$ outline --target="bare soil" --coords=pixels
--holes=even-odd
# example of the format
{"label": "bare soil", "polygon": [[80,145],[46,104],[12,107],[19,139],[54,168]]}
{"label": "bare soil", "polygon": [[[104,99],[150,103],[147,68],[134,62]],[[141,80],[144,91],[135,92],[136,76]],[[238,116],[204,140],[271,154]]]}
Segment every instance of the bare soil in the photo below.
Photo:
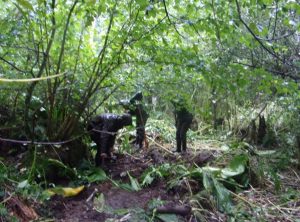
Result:
{"label": "bare soil", "polygon": [[[46,218],[52,218],[56,221],[68,221],[72,222],[81,221],[89,222],[96,221],[104,221],[110,218],[122,221],[123,215],[113,214],[114,210],[121,210],[140,209],[151,214],[149,207],[149,203],[154,200],[159,200],[163,201],[170,206],[182,206],[184,203],[184,196],[187,191],[182,189],[174,190],[168,190],[166,183],[162,180],[157,180],[148,187],[136,192],[126,190],[116,187],[110,180],[99,184],[93,184],[88,187],[78,195],[74,197],[65,198],[60,196],[55,196],[48,201],[39,209],[37,209],[38,213]],[[162,152],[156,146],[151,148],[137,152],[134,154],[116,154],[116,161],[109,163],[107,167],[107,172],[113,180],[129,183],[129,179],[127,173],[136,178],[140,177],[143,172],[148,168],[153,165],[168,161],[173,162],[177,161],[186,162],[189,164],[196,163],[202,165],[213,157],[210,153],[204,153],[196,155],[187,153],[181,155]],[[93,199],[101,194],[104,194],[105,206],[111,209],[107,212],[99,212],[95,207]],[[192,215],[178,216],[182,221],[190,221]],[[124,221],[136,221],[131,219],[129,214],[129,219]],[[88,198],[92,196],[94,198]]]}

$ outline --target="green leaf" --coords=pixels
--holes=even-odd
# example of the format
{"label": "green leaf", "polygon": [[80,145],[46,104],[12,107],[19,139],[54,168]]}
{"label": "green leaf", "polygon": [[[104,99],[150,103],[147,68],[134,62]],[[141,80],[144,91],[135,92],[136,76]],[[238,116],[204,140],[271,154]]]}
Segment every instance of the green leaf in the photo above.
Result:
{"label": "green leaf", "polygon": [[94,6],[96,4],[96,0],[87,0],[86,3],[88,6]]}
{"label": "green leaf", "polygon": [[130,209],[126,209],[120,208],[121,209],[117,209],[112,212],[115,214],[121,216],[127,214],[129,214],[127,213],[131,210]]}
{"label": "green leaf", "polygon": [[162,206],[165,202],[166,201],[164,201],[159,198],[155,198],[153,199],[148,202],[148,206],[147,206],[150,211],[151,209],[151,211],[157,208],[158,207]]}
{"label": "green leaf", "polygon": [[92,171],[92,172],[87,178],[90,183],[103,181],[107,179],[107,175],[106,174],[102,169],[98,168],[96,168],[96,169]]}
{"label": "green leaf", "polygon": [[233,158],[230,163],[229,166],[221,170],[222,176],[224,178],[232,177],[244,173],[245,169],[246,169],[246,165],[248,161],[248,156],[246,155],[238,155]]}
{"label": "green leaf", "polygon": [[211,173],[207,172],[203,172],[203,182],[205,189],[213,195],[216,200],[218,208],[222,211],[226,211],[224,212],[229,213],[232,211],[232,207],[233,207],[230,195],[230,192],[220,183],[217,180]]}
{"label": "green leaf", "polygon": [[267,5],[269,5],[273,3],[273,0],[262,0],[263,3]]}
{"label": "green leaf", "polygon": [[25,188],[29,186],[29,183],[27,179],[23,181],[18,184],[17,187],[21,189]]}
{"label": "green leaf", "polygon": [[30,4],[32,3],[30,3],[26,0],[17,0],[18,4],[19,4],[23,7],[29,10],[34,11],[33,6]]}
{"label": "green leaf", "polygon": [[136,0],[137,4],[140,5],[141,10],[143,10],[148,6],[149,2],[146,0]]}
{"label": "green leaf", "polygon": [[144,178],[142,182],[142,186],[149,185],[153,182],[155,178],[152,176],[151,175],[149,172]]}
{"label": "green leaf", "polygon": [[130,179],[131,184],[131,188],[132,187],[134,191],[137,191],[141,190],[141,187],[138,181],[129,174],[129,172],[127,172],[128,175]]}
{"label": "green leaf", "polygon": [[100,195],[94,198],[94,200],[93,204],[94,208],[97,212],[102,213],[105,211],[105,198],[102,192]]}
{"label": "green leaf", "polygon": [[212,176],[213,185],[215,189],[215,193],[217,200],[218,207],[221,211],[225,211],[226,213],[230,213],[232,210],[233,205],[232,204],[231,200],[230,193],[226,188],[213,177]]}
{"label": "green leaf", "polygon": [[113,180],[110,179],[110,180],[116,187],[129,191],[135,191],[131,185],[126,183],[123,183]]}
{"label": "green leaf", "polygon": [[190,176],[193,178],[198,179],[202,179],[203,175],[203,171],[202,168],[196,167],[198,168],[196,168],[190,172]]}
{"label": "green leaf", "polygon": [[252,31],[256,34],[260,33],[259,32],[257,27],[256,24],[252,23],[250,23],[249,26]]}
{"label": "green leaf", "polygon": [[74,170],[66,165],[60,161],[55,159],[51,159],[51,158],[47,160],[47,163],[50,165],[52,165],[60,168],[65,170],[66,175],[72,176],[76,176],[76,174],[75,170]]}
{"label": "green leaf", "polygon": [[174,214],[157,214],[156,217],[162,221],[165,222],[175,222],[179,221],[176,215]]}
{"label": "green leaf", "polygon": [[277,173],[273,170],[271,170],[270,175],[272,180],[273,180],[275,187],[276,192],[280,191],[281,186],[281,182],[280,178]]}

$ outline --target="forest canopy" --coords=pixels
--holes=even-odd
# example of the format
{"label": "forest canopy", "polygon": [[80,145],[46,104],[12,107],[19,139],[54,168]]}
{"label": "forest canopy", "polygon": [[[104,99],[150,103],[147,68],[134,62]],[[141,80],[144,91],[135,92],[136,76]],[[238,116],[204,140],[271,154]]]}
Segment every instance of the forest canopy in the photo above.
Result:
{"label": "forest canopy", "polygon": [[[297,82],[299,78],[299,4],[295,1],[196,1],[192,4],[188,1],[92,1],[5,1],[1,3],[1,77],[8,79],[25,79],[47,77],[64,73],[62,77],[23,84],[2,84],[3,106],[11,107],[14,121],[19,121],[24,127],[24,134],[32,140],[34,135],[47,136],[43,139],[65,139],[74,134],[81,118],[88,118],[111,96],[143,89],[149,95],[160,97],[162,103],[177,93],[189,100],[201,100],[202,106],[196,107],[201,112],[206,112],[212,101],[235,98],[236,102],[251,101],[261,93],[298,94]],[[43,121],[39,118],[32,127],[33,118],[36,112],[44,112],[47,116]],[[203,93],[209,99],[205,101]]]}

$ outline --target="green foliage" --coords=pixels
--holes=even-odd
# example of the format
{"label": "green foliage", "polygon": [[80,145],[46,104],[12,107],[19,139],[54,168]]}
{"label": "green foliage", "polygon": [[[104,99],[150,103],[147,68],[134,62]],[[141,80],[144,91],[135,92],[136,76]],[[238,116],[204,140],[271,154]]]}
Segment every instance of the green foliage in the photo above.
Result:
{"label": "green foliage", "polygon": [[139,191],[141,188],[139,183],[136,179],[128,175],[130,180],[130,185],[129,183],[125,183],[118,181],[110,179],[110,180],[114,186],[115,186],[122,189],[129,191]]}
{"label": "green foliage", "polygon": [[128,178],[129,176],[131,186],[134,191],[138,191],[141,190],[141,187],[138,181],[127,172]]}
{"label": "green foliage", "polygon": [[[261,1],[257,2],[249,0],[239,2],[240,11],[235,3],[231,4],[227,1],[196,1],[192,3],[186,1],[178,2],[174,0],[168,2],[130,1],[90,1],[58,2],[54,5],[50,2],[19,0],[10,3],[1,3],[3,10],[0,15],[2,22],[0,23],[2,44],[0,49],[2,77],[13,79],[46,78],[61,73],[68,73],[64,78],[41,81],[24,85],[14,85],[13,89],[3,86],[5,92],[2,96],[2,102],[13,112],[20,109],[19,118],[13,118],[16,125],[25,125],[20,130],[20,134],[35,140],[57,140],[66,139],[82,133],[86,122],[96,112],[107,111],[103,106],[115,101],[108,101],[111,94],[121,95],[138,90],[146,91],[144,95],[157,97],[160,112],[170,114],[169,101],[177,97],[185,98],[189,108],[199,115],[202,120],[209,123],[219,116],[227,118],[235,114],[236,106],[248,103],[263,103],[262,93],[268,95],[273,94],[275,88],[278,94],[288,94],[297,91],[297,85],[287,79],[283,81],[279,75],[297,79],[298,74],[296,70],[299,65],[295,59],[297,43],[296,32],[298,18],[292,15],[299,13],[299,6],[292,2]],[[164,135],[169,142],[172,138],[168,135]]]}
{"label": "green foliage", "polygon": [[[138,208],[118,209],[114,209],[106,203],[105,198],[105,197],[102,193],[97,196],[94,199],[93,203],[94,209],[100,213],[104,213],[116,216],[121,216],[126,217],[130,219],[130,221],[137,221],[135,222],[142,221],[149,221],[149,218],[147,214],[144,209]],[[114,221],[117,219],[112,218],[110,219],[105,220],[107,221]]]}
{"label": "green foliage", "polygon": [[[250,170],[254,167],[255,172],[260,172],[261,181],[266,177],[271,179],[278,191],[282,188],[278,171],[296,162],[300,167],[299,110],[299,61],[298,57],[300,8],[296,1],[247,0],[225,1],[200,1],[176,0],[164,1],[130,0],[114,1],[110,0],[64,1],[43,1],[16,0],[0,2],[0,82],[1,98],[0,114],[1,136],[10,138],[34,141],[63,141],[77,137],[83,140],[87,121],[95,114],[105,112],[123,112],[117,105],[119,100],[138,90],[143,91],[148,110],[152,114],[145,128],[150,135],[164,142],[173,143],[175,133],[173,110],[170,100],[183,97],[187,106],[194,114],[203,127],[196,132],[189,132],[189,136],[196,140],[202,139],[204,134],[212,138],[218,134],[209,125],[214,125],[219,117],[225,120],[226,139],[247,128],[252,119],[257,122],[257,114],[264,114],[267,119],[268,130],[263,142],[263,148],[274,149],[280,147],[283,151],[261,155],[258,151],[261,160],[257,166],[252,166],[250,157],[244,154],[234,156],[226,167],[187,167],[180,163],[175,166],[167,163],[160,166],[152,167],[145,171],[140,182],[129,174],[130,184],[115,183],[129,190],[138,190],[153,183],[157,179],[170,178],[169,187],[176,186],[187,178],[196,180],[214,195],[220,209],[228,213],[232,212],[229,194],[225,187],[243,188],[248,186]],[[51,159],[41,160],[36,146],[30,146],[29,173],[20,177],[1,161],[0,166],[0,186],[11,180],[15,182],[17,190],[29,196],[40,189],[33,181],[36,177],[45,183],[46,168],[50,166],[59,170],[63,176],[91,183],[104,181],[107,177],[103,171],[90,167],[89,171],[78,172],[67,165],[65,160],[60,161]],[[122,136],[121,151],[130,151],[130,136]],[[83,155],[77,155],[74,162],[79,163]],[[73,146],[70,152],[78,151],[79,147]],[[4,80],[12,80],[10,84],[3,84]],[[1,131],[12,126],[13,130]],[[254,143],[247,147],[256,148]]]}
{"label": "green foliage", "polygon": [[[101,193],[101,194],[94,198],[94,202],[93,203],[95,210],[99,212],[99,213],[103,213],[105,210],[105,198],[103,193]],[[108,210],[107,208],[106,210]]]}
{"label": "green foliage", "polygon": [[1,159],[0,162],[0,185],[3,185],[6,181],[8,177],[9,173],[7,167],[2,161]]}
{"label": "green foliage", "polygon": [[19,221],[15,216],[9,215],[9,213],[3,204],[1,202],[0,207],[0,219],[4,221],[18,222]]}
{"label": "green foliage", "polygon": [[233,205],[232,206],[232,202],[229,191],[219,182],[217,180],[213,175],[208,172],[204,171],[203,174],[203,184],[206,190],[213,195],[216,199],[218,209],[227,213],[227,214],[231,214]]}
{"label": "green foliage", "polygon": [[172,168],[175,169],[168,163],[161,165],[157,167],[152,166],[144,172],[141,178],[142,178],[142,182],[141,185],[144,186],[150,185],[156,178],[161,178],[165,177],[170,176],[172,172],[171,171]]}
{"label": "green foliage", "polygon": [[241,174],[245,172],[249,160],[247,155],[243,154],[241,155],[234,156],[234,158],[230,161],[229,166],[223,169],[222,169],[221,173],[221,177],[225,178],[233,177]]}
{"label": "green foliage", "polygon": [[159,136],[158,140],[159,139],[160,139],[165,142],[169,142],[174,141],[175,129],[174,121],[175,120],[170,121],[170,118],[164,117],[163,114],[159,114],[158,112],[157,116],[158,114],[157,118],[164,118],[164,120],[149,119],[148,123],[147,121],[147,126],[146,130],[155,138],[157,136]]}
{"label": "green foliage", "polygon": [[87,171],[83,172],[82,176],[79,177],[83,180],[86,179],[89,183],[100,182],[105,181],[107,178],[107,176],[105,172],[101,169],[97,167],[93,167],[95,168],[92,168]]}
{"label": "green foliage", "polygon": [[175,214],[157,214],[156,217],[160,220],[164,222],[172,221],[173,222],[178,222],[179,220]]}
{"label": "green foliage", "polygon": [[120,153],[126,152],[130,153],[132,150],[132,144],[130,140],[131,134],[132,133],[127,132],[121,136],[120,137],[121,144],[119,150]]}

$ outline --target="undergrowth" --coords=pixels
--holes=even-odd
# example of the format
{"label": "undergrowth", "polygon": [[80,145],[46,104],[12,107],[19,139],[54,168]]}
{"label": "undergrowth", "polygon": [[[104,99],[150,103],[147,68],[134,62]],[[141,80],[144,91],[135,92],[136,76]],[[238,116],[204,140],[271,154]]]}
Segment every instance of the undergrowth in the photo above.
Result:
{"label": "undergrowth", "polygon": [[[195,131],[189,131],[188,136],[189,143],[193,147],[189,149],[192,155],[201,155],[201,151],[205,148],[214,154],[214,160],[201,167],[194,163],[183,161],[178,158],[174,161],[149,166],[142,174],[136,177],[132,176],[130,172],[125,172],[126,182],[120,179],[113,179],[103,170],[94,166],[89,160],[83,161],[79,167],[71,168],[60,161],[49,158],[46,163],[56,167],[62,174],[61,176],[71,178],[67,183],[61,184],[50,183],[42,170],[46,165],[34,167],[34,178],[29,168],[23,167],[16,168],[1,158],[0,165],[0,195],[1,199],[0,208],[0,217],[2,221],[17,221],[16,217],[12,214],[9,202],[13,197],[19,197],[33,203],[41,203],[51,198],[48,189],[59,195],[65,195],[63,186],[73,187],[84,186],[110,181],[116,187],[134,192],[150,187],[158,181],[163,181],[170,192],[181,190],[183,203],[192,207],[192,215],[200,221],[209,221],[209,218],[216,218],[220,221],[267,221],[271,219],[281,219],[290,209],[291,213],[288,217],[289,221],[293,221],[299,214],[296,207],[300,197],[299,192],[299,187],[293,185],[293,176],[300,180],[298,172],[291,166],[297,164],[293,149],[288,149],[293,143],[288,141],[282,144],[283,148],[275,147],[269,151],[258,146],[249,144],[227,134],[221,130],[216,132],[203,124]],[[147,136],[161,146],[174,141],[175,128],[170,121],[162,121],[150,120],[147,129]],[[155,206],[163,205],[163,201],[154,202],[150,212],[139,209],[131,210],[142,217],[147,221],[156,221],[158,218],[164,222],[171,218],[155,214]],[[123,153],[133,153],[131,136],[134,132],[132,128],[131,131],[122,131],[122,136],[118,141],[118,152]],[[207,136],[208,131],[215,136]],[[172,219],[177,218],[176,215],[171,215]],[[148,143],[153,144],[151,139]],[[263,208],[260,203],[264,204]],[[170,155],[166,153],[162,155]]]}

